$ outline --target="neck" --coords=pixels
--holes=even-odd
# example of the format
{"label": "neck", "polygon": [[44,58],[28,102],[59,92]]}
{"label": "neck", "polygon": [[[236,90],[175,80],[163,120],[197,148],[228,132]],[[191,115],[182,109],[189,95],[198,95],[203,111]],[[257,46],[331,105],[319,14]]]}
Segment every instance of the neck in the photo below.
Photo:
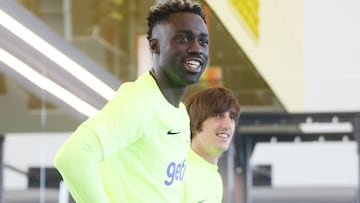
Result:
{"label": "neck", "polygon": [[152,68],[150,72],[150,73],[155,80],[161,92],[167,101],[172,105],[178,108],[179,106],[186,89],[185,87],[181,87],[171,86],[169,82],[164,78],[166,77],[161,77],[155,73],[155,72]]}
{"label": "neck", "polygon": [[217,165],[218,163],[218,162],[220,155],[213,155],[197,149],[198,148],[192,147],[192,150],[208,162],[212,164]]}

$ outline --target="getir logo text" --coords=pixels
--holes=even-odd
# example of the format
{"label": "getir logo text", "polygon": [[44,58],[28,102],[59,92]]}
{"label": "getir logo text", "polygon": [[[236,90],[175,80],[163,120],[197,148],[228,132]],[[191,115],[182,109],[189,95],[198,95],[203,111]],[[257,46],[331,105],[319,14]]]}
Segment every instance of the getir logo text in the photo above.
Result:
{"label": "getir logo text", "polygon": [[180,162],[181,163],[170,162],[167,168],[166,174],[167,172],[167,177],[165,181],[164,180],[165,185],[169,186],[173,184],[176,181],[182,181],[184,176],[184,174],[186,167],[186,161],[185,159],[182,163]]}

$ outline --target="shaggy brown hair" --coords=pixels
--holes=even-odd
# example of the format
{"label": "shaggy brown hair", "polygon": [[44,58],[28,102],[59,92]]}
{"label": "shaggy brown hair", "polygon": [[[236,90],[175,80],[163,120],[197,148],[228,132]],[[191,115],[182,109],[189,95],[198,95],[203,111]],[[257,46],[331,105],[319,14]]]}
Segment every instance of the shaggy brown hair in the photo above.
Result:
{"label": "shaggy brown hair", "polygon": [[222,87],[214,87],[210,88],[204,89],[190,96],[185,102],[186,107],[190,118],[191,134],[191,138],[193,137],[193,133],[203,130],[201,128],[202,122],[211,116],[217,113],[222,113],[230,111],[232,117],[235,118],[235,123],[237,123],[240,115],[240,106],[233,94],[229,89]]}

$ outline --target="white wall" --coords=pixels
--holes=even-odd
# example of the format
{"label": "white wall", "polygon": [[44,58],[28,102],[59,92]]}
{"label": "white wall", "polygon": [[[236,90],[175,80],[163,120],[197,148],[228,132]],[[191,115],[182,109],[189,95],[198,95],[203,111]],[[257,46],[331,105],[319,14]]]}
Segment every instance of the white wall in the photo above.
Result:
{"label": "white wall", "polygon": [[360,4],[360,0],[305,0],[304,42],[305,52],[305,78],[306,82],[305,91],[305,109],[308,111],[360,111],[360,95],[356,90],[360,85],[360,11],[359,13]]}
{"label": "white wall", "polygon": [[[23,171],[27,171],[29,167],[38,167],[42,166],[47,167],[53,167],[53,161],[55,154],[59,148],[64,142],[71,133],[63,132],[65,133],[22,133],[6,134],[4,145],[4,163],[8,164],[17,168]],[[21,175],[6,168],[4,170],[4,190],[19,189],[23,189],[27,188],[27,176]]]}
{"label": "white wall", "polygon": [[255,149],[251,161],[251,165],[259,165],[268,164],[272,166],[272,185],[276,187],[286,187],[299,186],[303,187],[323,186],[330,187],[332,186],[357,187],[358,183],[358,160],[356,143],[352,141],[335,141],[327,142],[303,142],[281,143],[259,143]]}

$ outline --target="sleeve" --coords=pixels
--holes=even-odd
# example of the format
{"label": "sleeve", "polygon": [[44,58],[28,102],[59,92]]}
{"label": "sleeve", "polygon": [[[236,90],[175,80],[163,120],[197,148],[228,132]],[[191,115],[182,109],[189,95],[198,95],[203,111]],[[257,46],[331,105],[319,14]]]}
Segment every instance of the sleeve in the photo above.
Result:
{"label": "sleeve", "polygon": [[103,159],[103,152],[101,144],[94,132],[84,126],[80,126],[69,138],[60,149],[56,155],[54,162],[55,166],[59,171],[63,178],[71,194],[77,203],[106,203],[110,202],[107,197],[104,188],[102,184],[100,172],[97,164]]}

